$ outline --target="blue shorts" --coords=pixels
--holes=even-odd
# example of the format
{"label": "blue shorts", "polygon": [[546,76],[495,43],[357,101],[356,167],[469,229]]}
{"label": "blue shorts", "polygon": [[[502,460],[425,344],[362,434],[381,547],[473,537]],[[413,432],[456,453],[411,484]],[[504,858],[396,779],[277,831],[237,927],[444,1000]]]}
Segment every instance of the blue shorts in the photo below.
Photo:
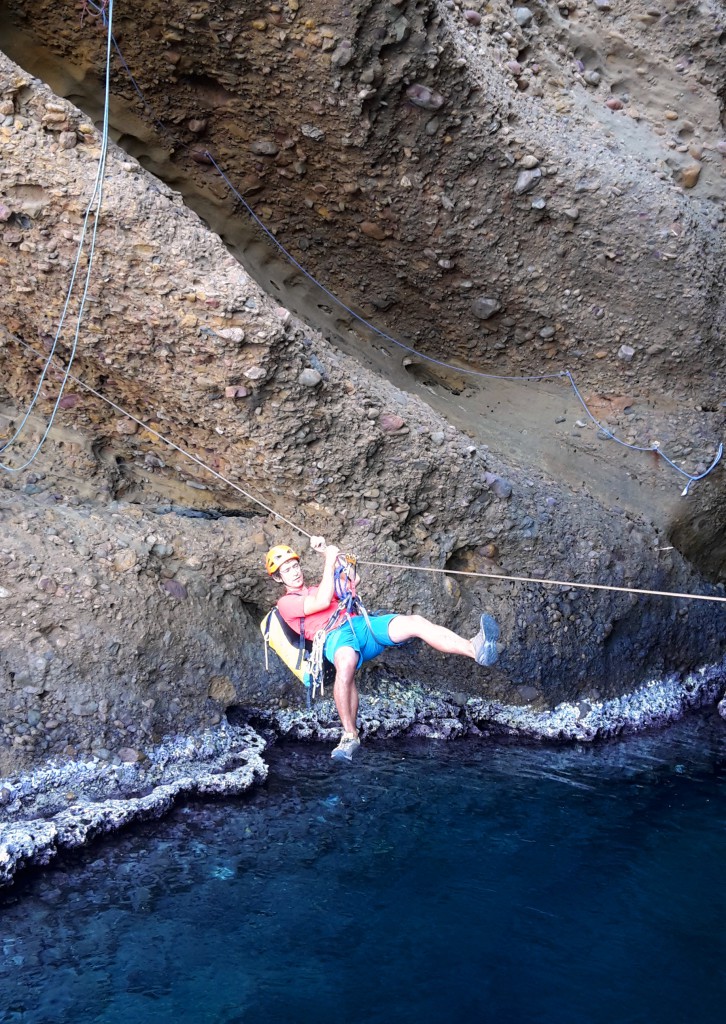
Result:
{"label": "blue shorts", "polygon": [[389,625],[395,614],[385,614],[381,615],[369,615],[370,630],[363,615],[356,615],[331,631],[326,638],[324,646],[324,657],[333,664],[336,651],[342,647],[350,647],[358,652],[358,668],[365,662],[371,660],[388,648],[402,646],[409,641],[393,642],[389,635]]}

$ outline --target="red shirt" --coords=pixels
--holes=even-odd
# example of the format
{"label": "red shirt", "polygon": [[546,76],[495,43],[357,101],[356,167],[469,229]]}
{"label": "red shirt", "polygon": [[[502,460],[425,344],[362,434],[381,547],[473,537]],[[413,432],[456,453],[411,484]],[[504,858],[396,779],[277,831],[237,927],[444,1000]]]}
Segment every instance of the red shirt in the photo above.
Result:
{"label": "red shirt", "polygon": [[[295,632],[300,633],[300,623],[303,616],[304,597],[316,595],[318,587],[304,587],[286,594],[278,600],[277,607],[283,619]],[[338,607],[339,601],[336,597],[325,610],[305,615],[305,639],[312,640],[316,632],[324,626]]]}

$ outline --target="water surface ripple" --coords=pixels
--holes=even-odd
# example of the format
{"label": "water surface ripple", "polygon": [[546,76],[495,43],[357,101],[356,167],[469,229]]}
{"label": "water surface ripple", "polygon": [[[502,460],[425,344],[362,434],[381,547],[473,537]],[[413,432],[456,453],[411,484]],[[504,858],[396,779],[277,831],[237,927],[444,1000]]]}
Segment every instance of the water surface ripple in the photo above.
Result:
{"label": "water surface ripple", "polygon": [[482,743],[369,743],[357,764],[340,767],[319,746],[280,746],[270,751],[271,774],[267,786],[239,800],[181,806],[161,823],[143,825],[77,853],[63,855],[46,873],[26,876],[0,898],[0,1022],[231,1024],[281,1022],[419,1024],[465,1020],[537,1024],[721,1022],[726,991],[726,799],[726,724],[709,712],[685,720],[666,731],[605,744],[560,748]]}

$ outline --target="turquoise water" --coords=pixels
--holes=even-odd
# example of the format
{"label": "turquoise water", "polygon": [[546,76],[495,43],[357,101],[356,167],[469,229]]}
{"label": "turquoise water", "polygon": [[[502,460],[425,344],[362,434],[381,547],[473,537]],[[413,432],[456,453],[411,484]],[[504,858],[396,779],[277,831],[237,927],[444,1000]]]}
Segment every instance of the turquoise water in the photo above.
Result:
{"label": "turquoise water", "polygon": [[25,877],[0,899],[0,1022],[239,1024],[243,1022],[451,1022],[699,1022],[723,1020],[726,983],[726,722],[702,715],[664,732],[599,746],[561,748],[506,746],[489,743],[369,743],[353,766],[334,765],[323,747],[283,746],[272,749],[269,785],[243,800],[181,806],[166,820],[142,826],[62,859],[44,873]]}

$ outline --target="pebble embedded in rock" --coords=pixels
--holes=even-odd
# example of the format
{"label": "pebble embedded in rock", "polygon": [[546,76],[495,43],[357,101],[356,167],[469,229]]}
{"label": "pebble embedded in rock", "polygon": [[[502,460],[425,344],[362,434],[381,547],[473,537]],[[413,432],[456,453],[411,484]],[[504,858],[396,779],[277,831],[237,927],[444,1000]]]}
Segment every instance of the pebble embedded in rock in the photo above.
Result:
{"label": "pebble embedded in rock", "polygon": [[489,488],[496,496],[504,499],[511,496],[513,489],[511,484],[508,480],[493,473],[487,472],[484,475],[484,480]]}
{"label": "pebble embedded in rock", "polygon": [[165,579],[161,585],[164,590],[171,596],[176,599],[181,600],[185,599],[188,595],[186,586],[180,582],[174,579]]}
{"label": "pebble embedded in rock", "polygon": [[261,367],[257,366],[253,366],[243,371],[244,375],[249,379],[254,380],[262,379],[266,375],[266,371]]}
{"label": "pebble embedded in rock", "polygon": [[628,362],[632,360],[635,353],[635,349],[629,345],[623,344],[618,350],[617,356],[620,360]]}
{"label": "pebble embedded in rock", "polygon": [[526,170],[531,170],[538,167],[540,162],[534,155],[528,154],[523,157],[520,162],[521,167]]}
{"label": "pebble embedded in rock", "polygon": [[591,86],[595,87],[599,84],[601,79],[601,75],[596,71],[592,70],[588,70],[584,72],[583,77],[586,83]]}
{"label": "pebble embedded in rock", "polygon": [[615,111],[623,109],[623,102],[615,97],[611,97],[606,100],[606,106],[611,110]]}
{"label": "pebble embedded in rock", "polygon": [[222,328],[216,332],[218,336],[237,344],[241,344],[245,338],[245,333],[243,329],[239,327],[232,327],[228,328]]}
{"label": "pebble embedded in rock", "polygon": [[693,163],[681,169],[679,176],[679,183],[685,188],[693,188],[698,182],[702,167],[700,163]]}
{"label": "pebble embedded in rock", "polygon": [[134,435],[138,430],[138,424],[134,421],[127,417],[123,417],[123,418],[116,420],[114,426],[116,432],[122,435]]}
{"label": "pebble embedded in rock", "polygon": [[325,137],[324,131],[315,125],[307,124],[303,124],[300,128],[301,133],[306,137],[318,141],[322,141]]}
{"label": "pebble embedded in rock", "polygon": [[480,296],[473,300],[471,306],[472,312],[478,319],[487,320],[501,310],[501,305],[497,298]]}
{"label": "pebble embedded in rock", "polygon": [[225,387],[225,397],[232,398],[244,398],[248,396],[249,392],[247,388],[243,386],[237,386],[233,385]]}
{"label": "pebble embedded in rock", "polygon": [[141,756],[139,752],[133,748],[123,747],[116,752],[121,762],[126,763],[135,763],[141,760]]}
{"label": "pebble embedded in rock", "polygon": [[514,188],[515,193],[519,195],[526,194],[535,188],[541,179],[542,173],[540,168],[537,167],[529,170],[523,170],[519,173]]}
{"label": "pebble embedded in rock", "polygon": [[129,548],[118,552],[114,555],[113,562],[113,566],[116,571],[121,572],[129,571],[136,566],[138,559],[137,552],[133,549]]}
{"label": "pebble embedded in rock", "polygon": [[360,229],[363,234],[375,240],[380,241],[385,240],[387,236],[386,232],[379,224],[368,221],[363,221],[360,225]]}
{"label": "pebble embedded in rock", "polygon": [[463,12],[465,20],[472,25],[477,26],[481,24],[482,19],[481,15],[478,11],[469,9]]}
{"label": "pebble embedded in rock", "polygon": [[491,486],[491,491],[498,497],[504,499],[510,497],[513,489],[511,483],[504,479],[498,478]]}
{"label": "pebble embedded in rock", "polygon": [[406,96],[414,105],[426,110],[434,111],[440,109],[443,105],[445,101],[442,95],[421,84],[412,84],[406,91]]}
{"label": "pebble embedded in rock", "polygon": [[387,433],[391,433],[399,430],[404,427],[405,421],[398,415],[391,413],[382,413],[378,420],[378,424],[383,431]]}
{"label": "pebble embedded in rock", "polygon": [[338,67],[343,67],[350,63],[353,58],[354,52],[351,43],[347,40],[341,40],[337,47],[331,56],[331,65]]}
{"label": "pebble embedded in rock", "polygon": [[323,379],[321,374],[316,370],[312,368],[306,368],[301,373],[298,379],[299,384],[306,387],[315,387],[319,385]]}
{"label": "pebble embedded in rock", "polygon": [[445,435],[442,431],[437,431],[430,434],[430,440],[434,445],[439,446],[443,445],[445,441]]}
{"label": "pebble embedded in rock", "polygon": [[533,18],[533,13],[528,7],[515,7],[513,10],[513,15],[517,24],[521,27],[525,27],[530,24]]}
{"label": "pebble embedded in rock", "polygon": [[252,142],[249,147],[250,151],[256,155],[275,156],[279,153],[279,148],[273,140],[267,139],[257,139]]}

